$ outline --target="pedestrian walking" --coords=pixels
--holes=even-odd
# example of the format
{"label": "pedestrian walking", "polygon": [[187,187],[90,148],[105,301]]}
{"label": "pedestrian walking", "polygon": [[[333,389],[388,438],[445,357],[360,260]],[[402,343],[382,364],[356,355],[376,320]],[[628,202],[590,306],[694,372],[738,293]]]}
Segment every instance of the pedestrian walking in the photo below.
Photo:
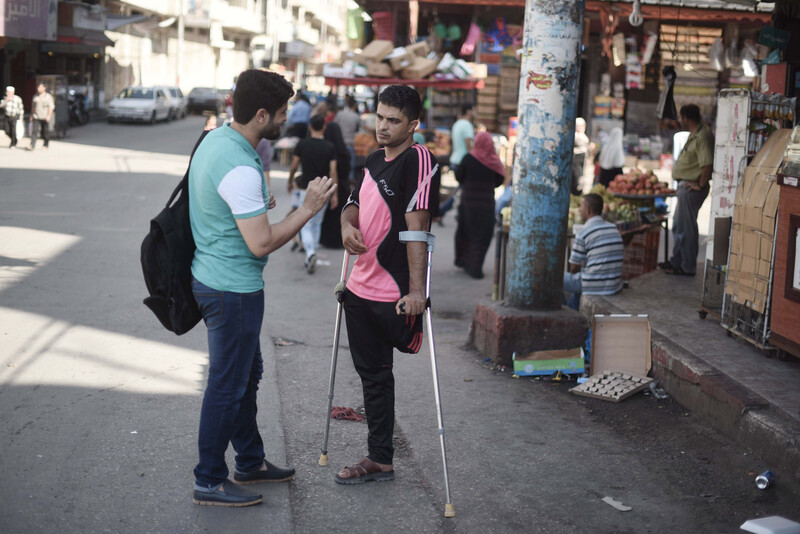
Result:
{"label": "pedestrian walking", "polygon": [[[310,137],[300,139],[295,147],[287,184],[287,190],[290,194],[296,187],[300,192],[296,201],[302,204],[309,183],[317,177],[329,177],[335,185],[337,181],[336,152],[334,146],[324,139],[325,124],[323,115],[313,115],[309,122]],[[316,253],[321,233],[321,226],[325,210],[323,209],[315,214],[300,230],[300,236],[305,252],[305,260],[304,265],[308,274],[313,274],[316,267],[317,257]],[[331,199],[331,206],[335,209],[338,205],[338,198],[334,195]],[[302,173],[296,177],[297,169],[302,165]]]}
{"label": "pedestrian walking", "polygon": [[580,195],[582,191],[581,181],[584,173],[585,163],[587,155],[591,147],[589,138],[586,134],[586,122],[582,117],[577,117],[575,125],[575,130],[572,167],[572,176],[570,188],[571,195]]}
{"label": "pedestrian walking", "polygon": [[21,119],[24,113],[24,107],[22,99],[16,94],[14,86],[6,86],[6,96],[0,102],[0,108],[4,113],[4,126],[6,134],[11,138],[9,149],[14,149],[17,144],[17,121]]}
{"label": "pedestrian walking", "polygon": [[501,186],[505,179],[505,168],[495,150],[491,135],[486,132],[480,132],[475,137],[475,144],[471,151],[462,160],[455,173],[461,188],[461,198],[458,209],[458,219],[455,237],[455,265],[464,269],[470,277],[478,279],[483,278],[482,266],[493,235],[495,220],[494,188]]}
{"label": "pedestrian walking", "polygon": [[359,188],[362,182],[367,158],[370,154],[379,148],[376,138],[376,117],[374,113],[364,114],[362,121],[362,130],[354,136],[354,149],[355,155],[353,175],[351,187],[355,189]]}
{"label": "pedestrian walking", "polygon": [[[339,111],[336,115],[334,121],[341,128],[341,132],[344,144],[346,146],[349,156],[349,167],[351,170],[355,167],[354,137],[361,127],[361,118],[357,111],[358,103],[352,95],[345,96],[345,108]],[[346,176],[340,175],[342,184],[349,182],[351,178],[350,173]]]}
{"label": "pedestrian walking", "polygon": [[598,159],[600,169],[598,182],[607,188],[610,183],[617,175],[622,174],[625,161],[625,157],[623,145],[623,132],[621,128],[617,127],[612,129],[608,138],[601,148]]}
{"label": "pedestrian walking", "polygon": [[308,129],[308,125],[311,114],[311,106],[307,97],[303,92],[298,91],[294,102],[288,115],[287,122],[286,137],[297,137],[301,139],[306,137]]}
{"label": "pedestrian walking", "polygon": [[681,108],[680,113],[681,125],[691,133],[673,167],[672,176],[679,184],[677,188],[677,204],[673,222],[673,251],[669,260],[658,265],[668,274],[693,276],[696,272],[697,260],[699,248],[699,231],[697,223],[697,217],[700,209],[709,192],[714,158],[714,137],[709,127],[702,123],[699,107],[690,103]]}
{"label": "pedestrian walking", "polygon": [[345,467],[335,475],[335,482],[342,484],[358,484],[373,480],[393,480],[394,381],[393,370],[393,348],[408,353],[418,353],[422,343],[422,314],[426,306],[426,243],[420,242],[400,243],[399,233],[406,230],[429,231],[432,208],[438,205],[440,174],[437,160],[426,148],[413,142],[413,133],[418,124],[422,102],[417,91],[407,86],[391,85],[379,95],[377,113],[377,141],[384,147],[368,156],[364,179],[360,188],[353,191],[342,213],[342,240],[348,253],[357,256],[343,299],[351,355],[362,384],[368,428],[367,456],[351,467]]}
{"label": "pedestrian walking", "polygon": [[[227,506],[248,506],[262,502],[262,496],[239,485],[285,481],[292,477],[295,469],[278,467],[267,461],[256,419],[257,406],[256,395],[263,368],[259,337],[264,313],[264,285],[262,274],[269,254],[289,241],[312,216],[321,210],[337,187],[330,178],[315,179],[309,183],[303,205],[277,224],[271,225],[266,211],[274,206],[274,198],[268,192],[256,148],[261,138],[276,139],[286,118],[287,103],[293,92],[292,85],[276,73],[252,69],[241,73],[233,94],[234,120],[208,133],[195,152],[189,174],[190,220],[196,247],[192,268],[194,295],[208,329],[209,358],[207,387],[204,395],[199,424],[199,461],[194,470],[195,478],[193,502],[202,505]],[[236,451],[234,481],[229,480],[225,455],[229,442]]]}
{"label": "pedestrian walking", "polygon": [[352,189],[348,180],[340,178],[349,176],[351,158],[349,149],[346,145],[339,124],[331,122],[325,125],[324,137],[335,149],[338,186],[337,195],[338,202],[336,206],[332,205],[325,210],[320,233],[320,244],[329,249],[342,249],[340,218],[341,212],[340,206],[344,206]]}
{"label": "pedestrian walking", "polygon": [[[451,130],[451,153],[448,160],[450,168],[455,171],[461,163],[463,158],[471,151],[475,132],[473,124],[474,113],[472,104],[464,104],[461,108],[461,114],[458,120],[454,124]],[[437,215],[439,224],[443,226],[443,219],[446,214],[453,206],[459,190],[458,190],[441,204]]]}
{"label": "pedestrian walking", "polygon": [[32,128],[30,150],[34,150],[40,131],[43,139],[43,149],[47,149],[49,145],[49,123],[55,108],[55,102],[52,96],[47,92],[45,84],[39,84],[37,88],[37,94],[33,99],[33,108],[30,121]]}

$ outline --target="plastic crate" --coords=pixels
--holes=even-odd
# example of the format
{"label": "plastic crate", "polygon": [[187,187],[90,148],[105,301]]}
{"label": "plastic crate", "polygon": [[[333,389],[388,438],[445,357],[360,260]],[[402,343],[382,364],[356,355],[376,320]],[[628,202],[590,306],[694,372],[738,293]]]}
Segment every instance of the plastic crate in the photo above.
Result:
{"label": "plastic crate", "polygon": [[643,232],[636,233],[624,248],[623,261],[622,279],[627,280],[657,269],[658,263],[658,252],[660,232],[660,227],[652,227]]}

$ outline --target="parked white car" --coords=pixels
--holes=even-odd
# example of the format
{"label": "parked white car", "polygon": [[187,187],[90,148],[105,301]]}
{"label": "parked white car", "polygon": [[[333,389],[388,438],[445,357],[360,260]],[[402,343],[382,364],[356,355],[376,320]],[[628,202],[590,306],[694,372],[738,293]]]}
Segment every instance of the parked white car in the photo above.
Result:
{"label": "parked white car", "polygon": [[188,100],[184,95],[179,87],[175,86],[157,86],[156,89],[163,89],[171,101],[170,105],[171,119],[185,118],[187,111],[187,104]]}
{"label": "parked white car", "polygon": [[171,117],[170,106],[171,101],[163,88],[134,86],[125,88],[107,105],[107,114],[108,122],[125,121],[139,121],[153,124],[159,120],[169,121]]}

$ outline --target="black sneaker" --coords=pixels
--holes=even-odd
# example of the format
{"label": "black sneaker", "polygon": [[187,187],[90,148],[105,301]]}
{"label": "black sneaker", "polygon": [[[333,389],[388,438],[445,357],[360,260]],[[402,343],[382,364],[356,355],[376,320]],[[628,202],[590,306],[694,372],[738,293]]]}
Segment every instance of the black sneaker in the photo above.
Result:
{"label": "black sneaker", "polygon": [[305,267],[308,274],[313,274],[315,270],[317,259],[316,254],[313,254],[305,260]]}
{"label": "black sneaker", "polygon": [[260,483],[266,483],[283,482],[292,478],[295,473],[295,469],[291,468],[281,468],[276,466],[265,460],[266,470],[260,470],[244,473],[236,471],[234,474],[234,482],[241,485],[246,485]]}
{"label": "black sneaker", "polygon": [[193,496],[193,503],[206,506],[243,507],[254,505],[263,502],[263,498],[261,494],[242,488],[229,480],[227,480],[213,492],[208,492],[195,489]]}

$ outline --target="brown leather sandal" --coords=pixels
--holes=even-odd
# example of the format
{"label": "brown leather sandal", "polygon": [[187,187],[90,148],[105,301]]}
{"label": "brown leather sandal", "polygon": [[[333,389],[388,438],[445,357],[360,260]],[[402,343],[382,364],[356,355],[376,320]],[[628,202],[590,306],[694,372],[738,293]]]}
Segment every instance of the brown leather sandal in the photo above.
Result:
{"label": "brown leather sandal", "polygon": [[335,482],[340,484],[349,485],[360,484],[372,481],[387,481],[394,480],[394,471],[392,470],[387,472],[381,471],[380,466],[367,458],[364,458],[353,467],[346,467],[342,470],[347,472],[347,477],[340,477],[338,473],[335,476]]}

